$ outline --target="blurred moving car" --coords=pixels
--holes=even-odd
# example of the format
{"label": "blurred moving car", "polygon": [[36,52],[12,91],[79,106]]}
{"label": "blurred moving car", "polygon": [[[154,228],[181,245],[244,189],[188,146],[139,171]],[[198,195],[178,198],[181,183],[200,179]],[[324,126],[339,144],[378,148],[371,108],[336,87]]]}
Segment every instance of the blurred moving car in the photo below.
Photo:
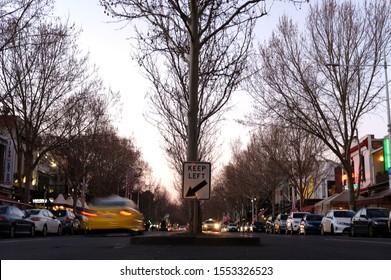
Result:
{"label": "blurred moving car", "polygon": [[299,230],[299,226],[302,219],[305,215],[309,214],[311,213],[305,212],[291,212],[288,217],[286,223],[286,231],[287,235],[289,233],[291,234],[298,233]]}
{"label": "blurred moving car", "polygon": [[26,210],[28,217],[27,219],[31,220],[35,225],[35,230],[36,232],[40,232],[43,236],[47,236],[50,233],[60,235],[62,235],[62,227],[61,223],[52,213],[52,212],[46,209],[28,209],[30,210]]}
{"label": "blurred moving car", "polygon": [[321,222],[321,235],[332,234],[330,235],[336,234],[340,234],[349,233],[350,231],[350,226],[352,217],[354,216],[356,212],[352,210],[329,210],[323,218]]}
{"label": "blurred moving car", "polygon": [[299,226],[299,234],[305,234],[303,235],[310,234],[320,234],[321,232],[321,223],[323,216],[324,215],[314,214],[306,214],[302,219]]}
{"label": "blurred moving car", "polygon": [[288,214],[278,214],[274,222],[274,233],[278,234],[285,233],[286,229],[286,221],[288,217]]}
{"label": "blurred moving car", "polygon": [[252,231],[255,232],[265,232],[265,223],[261,221],[257,221],[252,223]]}
{"label": "blurred moving car", "polygon": [[202,231],[211,232],[220,232],[221,230],[221,224],[213,219],[209,219],[205,221],[204,221],[202,225]]}
{"label": "blurred moving car", "polygon": [[26,213],[21,210],[15,206],[4,205],[0,207],[0,233],[5,234],[12,238],[16,237],[16,235],[20,235],[25,234],[31,237],[35,236],[35,224],[31,221],[26,218]]}
{"label": "blurred moving car", "polygon": [[370,207],[366,208],[361,208],[352,218],[350,228],[350,232],[352,236],[356,236],[362,234],[367,235],[371,237],[378,235],[388,236],[389,232],[388,225],[389,212],[384,208],[376,207]]}
{"label": "blurred moving car", "polygon": [[274,233],[274,227],[275,219],[276,217],[272,215],[268,217],[265,224],[265,233]]}
{"label": "blurred moving car", "polygon": [[56,218],[61,222],[62,226],[63,234],[66,233],[72,235],[80,232],[80,222],[76,217],[73,211],[68,209],[60,209],[56,210],[51,211]]}
{"label": "blurred moving car", "polygon": [[141,234],[145,230],[144,215],[137,209],[136,205],[132,200],[115,195],[113,195],[106,198],[98,199],[93,202],[89,207],[90,209],[83,210],[81,214],[87,216],[88,220],[88,226],[90,231],[122,231]]}

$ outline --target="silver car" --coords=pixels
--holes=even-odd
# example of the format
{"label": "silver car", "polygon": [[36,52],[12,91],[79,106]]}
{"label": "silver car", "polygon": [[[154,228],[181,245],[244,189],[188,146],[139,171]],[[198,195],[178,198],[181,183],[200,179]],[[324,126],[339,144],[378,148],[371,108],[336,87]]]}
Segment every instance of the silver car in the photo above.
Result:
{"label": "silver car", "polygon": [[330,235],[336,234],[340,234],[349,233],[350,231],[350,225],[352,217],[355,215],[355,211],[349,210],[329,210],[323,218],[321,222],[321,235],[332,234]]}
{"label": "silver car", "polygon": [[311,214],[308,212],[291,212],[288,217],[286,223],[286,233],[295,234],[299,232],[299,229],[300,223],[302,219],[306,214]]}

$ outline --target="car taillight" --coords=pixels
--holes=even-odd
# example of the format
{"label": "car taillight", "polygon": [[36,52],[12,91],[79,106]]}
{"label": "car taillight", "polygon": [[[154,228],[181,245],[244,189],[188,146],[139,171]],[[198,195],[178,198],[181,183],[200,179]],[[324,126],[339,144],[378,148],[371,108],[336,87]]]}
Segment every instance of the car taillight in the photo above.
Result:
{"label": "car taillight", "polygon": [[40,217],[32,217],[31,220],[34,221],[40,221]]}
{"label": "car taillight", "polygon": [[81,214],[88,217],[95,217],[97,216],[96,212],[88,211],[81,211]]}
{"label": "car taillight", "polygon": [[118,213],[122,216],[131,216],[134,214],[126,210],[122,210]]}
{"label": "car taillight", "polygon": [[66,223],[70,223],[72,221],[68,216],[65,221]]}
{"label": "car taillight", "polygon": [[2,216],[0,216],[0,221],[4,221],[6,219]]}

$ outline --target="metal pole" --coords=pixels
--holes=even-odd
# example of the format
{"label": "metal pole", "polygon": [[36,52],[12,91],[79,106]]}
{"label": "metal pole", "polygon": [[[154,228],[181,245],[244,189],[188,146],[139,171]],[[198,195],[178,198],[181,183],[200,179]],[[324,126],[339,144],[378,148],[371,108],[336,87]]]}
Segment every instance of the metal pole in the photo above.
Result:
{"label": "metal pole", "polygon": [[[387,102],[387,108],[388,132],[389,151],[391,152],[391,125],[390,106],[389,91],[388,84],[387,65],[386,56],[386,52],[384,49],[384,61],[385,79],[386,94]],[[388,171],[389,181],[389,189],[391,189],[391,173],[390,166]]]}
{"label": "metal pole", "polygon": [[254,199],[255,198],[251,199],[251,223],[254,219]]}

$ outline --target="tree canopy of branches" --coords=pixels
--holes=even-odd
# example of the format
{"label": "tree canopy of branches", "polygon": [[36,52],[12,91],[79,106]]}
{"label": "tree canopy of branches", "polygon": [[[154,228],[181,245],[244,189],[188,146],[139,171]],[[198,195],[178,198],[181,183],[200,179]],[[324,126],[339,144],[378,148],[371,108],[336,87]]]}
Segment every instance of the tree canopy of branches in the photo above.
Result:
{"label": "tree canopy of branches", "polygon": [[23,29],[27,28],[35,23],[40,20],[42,16],[46,15],[51,8],[53,0],[0,0],[0,52],[8,48],[11,43],[19,33],[21,33]]}
{"label": "tree canopy of branches", "polygon": [[88,66],[88,56],[81,54],[76,45],[77,33],[74,28],[57,20],[43,19],[35,24],[29,25],[22,29],[13,37],[7,48],[0,53],[0,76],[1,108],[4,115],[12,116],[7,123],[9,131],[13,139],[18,159],[18,172],[20,179],[25,176],[26,186],[20,190],[25,190],[24,201],[29,202],[32,173],[42,157],[49,151],[61,145],[93,124],[97,115],[91,112],[95,107],[96,98],[104,89],[101,81],[97,76],[96,70]]}
{"label": "tree canopy of branches", "polygon": [[[266,115],[259,114],[258,118],[266,121],[278,118],[319,138],[336,156],[346,171],[349,179],[350,207],[354,208],[354,191],[350,149],[363,116],[374,109],[381,100],[381,93],[385,85],[379,74],[385,62],[382,57],[389,53],[391,35],[390,31],[391,1],[370,1],[360,2],[327,0],[311,6],[304,31],[300,32],[297,25],[286,17],[282,17],[278,26],[268,43],[260,47],[259,74],[253,77],[249,90]],[[327,67],[331,63],[338,63],[339,66]]]}
{"label": "tree canopy of branches", "polygon": [[264,8],[265,1],[261,0],[242,1],[236,0],[226,2],[221,0],[203,1],[194,0],[146,1],[141,0],[121,1],[99,0],[107,13],[122,20],[133,21],[141,19],[146,24],[136,30],[137,48],[136,58],[144,69],[148,78],[153,83],[153,91],[149,94],[156,118],[152,117],[159,128],[165,141],[164,148],[175,170],[182,174],[182,162],[208,160],[216,140],[215,136],[217,128],[216,124],[228,106],[233,91],[237,89],[243,78],[243,73],[248,61],[253,37],[253,31],[256,20],[266,14]]}

